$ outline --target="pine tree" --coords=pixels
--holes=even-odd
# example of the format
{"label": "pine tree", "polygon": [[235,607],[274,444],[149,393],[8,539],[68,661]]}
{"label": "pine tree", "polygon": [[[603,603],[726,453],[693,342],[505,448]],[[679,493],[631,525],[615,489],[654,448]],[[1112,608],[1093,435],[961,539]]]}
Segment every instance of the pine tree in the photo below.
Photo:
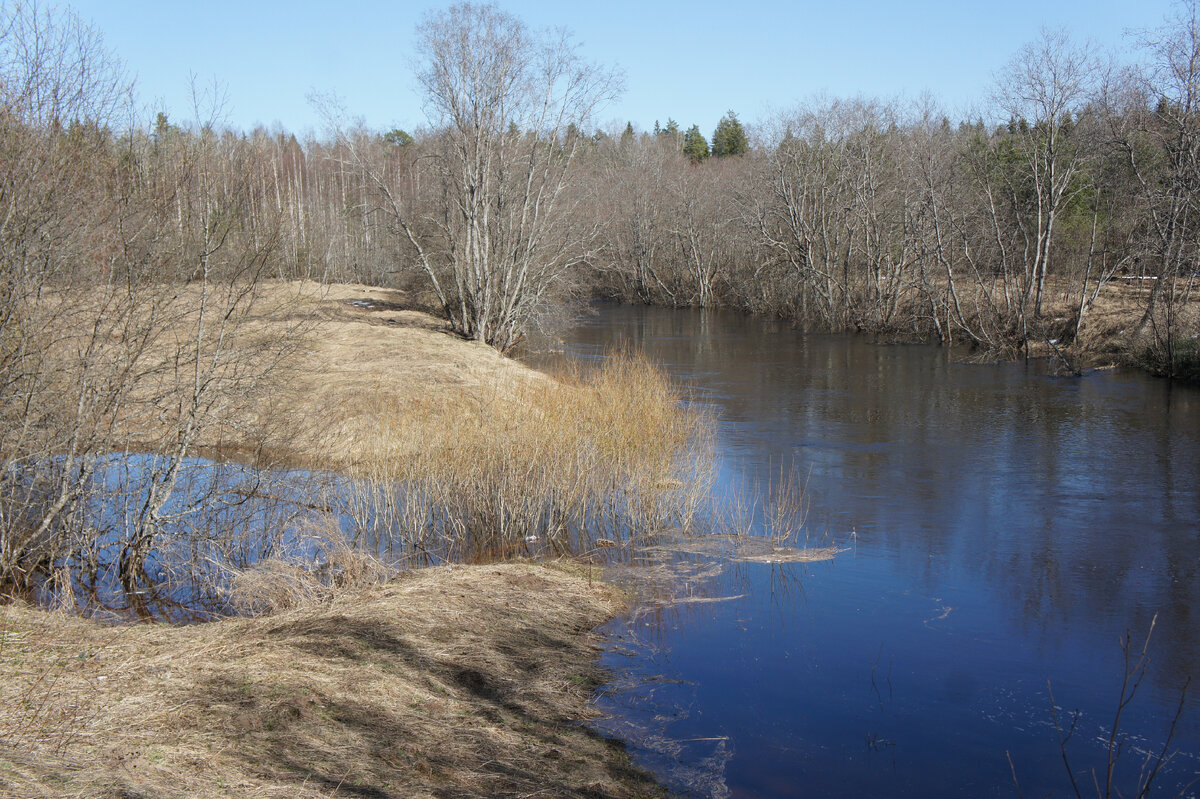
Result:
{"label": "pine tree", "polygon": [[398,128],[387,132],[383,136],[384,140],[399,147],[406,147],[414,143],[413,137],[403,129]]}
{"label": "pine tree", "polygon": [[746,134],[734,111],[730,110],[719,122],[713,135],[712,144],[712,155],[718,157],[741,155],[749,151],[749,146]]}
{"label": "pine tree", "polygon": [[709,157],[709,147],[707,142],[699,130],[698,125],[694,125],[684,134],[683,141],[683,153],[694,162],[699,162]]}

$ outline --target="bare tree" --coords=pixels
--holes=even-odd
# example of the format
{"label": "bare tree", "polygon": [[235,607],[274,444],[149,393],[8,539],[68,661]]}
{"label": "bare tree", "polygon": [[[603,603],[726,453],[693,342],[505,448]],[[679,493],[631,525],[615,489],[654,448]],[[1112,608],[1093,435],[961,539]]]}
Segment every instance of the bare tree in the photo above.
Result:
{"label": "bare tree", "polygon": [[[105,556],[131,589],[167,524],[169,502],[202,437],[233,416],[287,347],[250,326],[277,237],[272,220],[260,213],[250,225],[248,152],[237,137],[219,135],[212,124],[150,140],[128,121],[128,82],[95,33],[70,14],[43,13],[19,3],[4,9],[7,26],[0,33],[0,336],[0,596],[31,593],[55,580],[69,592],[74,565]],[[134,461],[133,480],[118,488],[112,476]],[[136,497],[115,511],[115,497]]]}
{"label": "bare tree", "polygon": [[1071,134],[1073,124],[1092,98],[1098,68],[1089,48],[1075,45],[1064,31],[1043,30],[1039,39],[1025,46],[999,77],[996,99],[1000,109],[1009,115],[1016,144],[1014,162],[1020,166],[1005,187],[1023,240],[1024,272],[1020,289],[1023,327],[1025,305],[1032,298],[1034,316],[1041,316],[1046,279],[1050,269],[1056,226],[1065,206],[1082,187],[1080,176],[1090,151],[1076,144]]}
{"label": "bare tree", "polygon": [[569,191],[575,176],[572,166],[584,141],[579,132],[599,105],[617,96],[621,83],[617,73],[585,62],[566,31],[533,33],[518,19],[491,5],[460,4],[428,16],[418,29],[421,64],[417,74],[431,131],[408,169],[390,171],[370,152],[363,139],[339,131],[339,139],[376,190],[380,210],[411,251],[456,332],[506,351],[515,344],[553,296],[567,284],[572,270],[588,260],[600,226],[576,214],[578,195]]}
{"label": "bare tree", "polygon": [[1145,230],[1140,251],[1144,256],[1143,274],[1153,281],[1137,332],[1152,330],[1155,349],[1161,353],[1163,372],[1174,374],[1177,342],[1182,337],[1177,316],[1178,301],[1191,295],[1200,256],[1196,239],[1200,232],[1200,91],[1200,23],[1196,0],[1187,0],[1164,27],[1145,36],[1143,43],[1150,60],[1145,67],[1127,72],[1106,97],[1111,134],[1135,183]]}
{"label": "bare tree", "polygon": [[116,241],[110,236],[113,208],[79,201],[104,191],[108,127],[128,99],[128,85],[118,65],[103,49],[98,35],[70,14],[56,14],[19,2],[0,6],[0,154],[0,361],[0,589],[27,590],[32,575],[57,546],[64,523],[94,473],[128,393],[129,383],[121,378],[145,347],[135,334],[123,339],[123,346],[106,346],[114,332],[132,328],[128,304],[118,291],[104,291],[120,283],[112,267]]}

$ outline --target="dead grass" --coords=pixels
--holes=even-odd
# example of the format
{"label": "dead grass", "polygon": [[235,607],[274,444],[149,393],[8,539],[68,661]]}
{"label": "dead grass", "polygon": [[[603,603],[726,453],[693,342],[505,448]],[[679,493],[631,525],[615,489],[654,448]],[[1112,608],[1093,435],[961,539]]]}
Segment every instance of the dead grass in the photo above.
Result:
{"label": "dead grass", "polygon": [[588,713],[588,697],[598,678],[592,629],[619,609],[623,599],[610,588],[552,566],[510,565],[446,567],[411,573],[397,581],[331,597],[324,604],[253,619],[233,619],[188,627],[149,626],[103,627],[93,622],[19,606],[0,609],[0,796],[153,797],[253,797],[640,796],[661,794],[646,776],[630,768],[620,748],[576,723]]}
{"label": "dead grass", "polygon": [[699,555],[722,559],[731,562],[782,563],[817,562],[831,560],[846,549],[833,546],[809,547],[792,547],[770,537],[735,534],[713,534],[696,536],[681,535],[659,544],[637,548],[640,554],[655,556],[676,554]]}
{"label": "dead grass", "polygon": [[[267,465],[292,464],[340,471],[360,492],[338,507],[325,495],[311,497],[319,552],[311,563],[272,557],[232,576],[229,603],[255,616],[186,627],[113,626],[17,605],[0,608],[0,796],[150,797],[155,796],[660,796],[651,779],[629,766],[622,749],[578,724],[600,679],[591,629],[620,610],[624,598],[598,581],[599,571],[583,564],[452,566],[402,574],[357,547],[378,543],[366,534],[350,545],[340,536],[350,518],[387,535],[408,531],[419,546],[437,537],[457,543],[444,557],[511,557],[534,534],[551,551],[569,549],[572,535],[614,536],[644,522],[682,522],[699,500],[708,467],[697,456],[707,434],[706,422],[684,410],[673,387],[645,361],[621,358],[600,372],[549,377],[452,334],[433,317],[403,308],[404,295],[365,287],[289,283],[259,286],[260,300],[239,327],[240,347],[287,338],[289,347],[267,383],[252,387],[201,440],[206,452]],[[154,429],[146,426],[146,447],[153,448]]]}
{"label": "dead grass", "polygon": [[[1051,275],[1047,280],[1043,316],[1030,320],[1029,356],[1053,360],[1056,368],[1075,370],[1087,368],[1105,368],[1120,364],[1137,364],[1137,354],[1154,340],[1149,330],[1138,333],[1137,329],[1154,286],[1153,280],[1116,276],[1105,282],[1085,313],[1076,339],[1075,324],[1079,311],[1080,287],[1076,279],[1067,280],[1062,275]],[[1001,283],[983,289],[964,275],[956,279],[965,314],[972,325],[977,325],[979,308],[988,306],[985,294],[989,292],[996,307],[1005,307]],[[1027,350],[1018,345],[1015,315],[1009,322],[1013,329],[990,331],[995,337],[992,349],[978,354],[984,359],[1022,358]],[[1200,293],[1192,290],[1188,301],[1177,306],[1179,337],[1193,341],[1200,330]],[[931,281],[939,292],[947,292],[944,276],[932,276]],[[959,343],[970,343],[968,338],[956,332],[955,337]],[[1088,284],[1088,297],[1096,290],[1094,281]]]}
{"label": "dead grass", "polygon": [[[452,559],[474,561],[548,550],[557,554],[588,551],[598,539],[615,543],[647,529],[689,525],[704,503],[711,483],[710,420],[684,406],[677,390],[662,373],[640,357],[613,356],[595,371],[560,374],[552,378],[521,368],[513,379],[476,391],[409,398],[396,391],[376,389],[343,404],[334,414],[353,455],[341,466],[355,481],[357,507],[346,511],[364,533],[380,529],[411,552],[434,552]],[[371,435],[353,431],[359,420],[370,420]]]}
{"label": "dead grass", "polygon": [[275,380],[252,414],[245,414],[234,427],[239,432],[206,442],[211,449],[237,454],[252,451],[264,453],[274,461],[336,469],[360,461],[359,446],[380,436],[379,402],[401,410],[429,405],[462,403],[466,398],[491,395],[525,383],[543,383],[546,377],[502,355],[483,343],[465,341],[451,332],[447,322],[408,307],[408,296],[400,291],[345,284],[324,285],[311,281],[268,283],[259,288],[261,313],[254,322],[256,335],[266,340],[298,328],[302,330],[294,355],[276,374]]}
{"label": "dead grass", "polygon": [[227,602],[239,615],[252,616],[268,615],[291,609],[313,606],[331,601],[340,592],[363,589],[385,583],[398,571],[372,554],[350,544],[338,529],[334,520],[326,516],[315,521],[307,531],[302,530],[295,545],[304,558],[277,555],[257,561],[248,568],[233,571],[223,592]]}

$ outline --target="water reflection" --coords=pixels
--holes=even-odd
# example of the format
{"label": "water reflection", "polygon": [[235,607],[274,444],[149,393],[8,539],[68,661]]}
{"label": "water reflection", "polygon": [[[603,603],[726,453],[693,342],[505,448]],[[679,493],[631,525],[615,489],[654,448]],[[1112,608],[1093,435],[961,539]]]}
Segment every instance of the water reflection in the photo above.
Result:
{"label": "water reflection", "polygon": [[[627,674],[668,676],[646,697],[631,687],[608,698],[619,725],[663,717],[661,738],[721,740],[725,783],[735,796],[1015,794],[1005,751],[1010,751],[1026,795],[1040,795],[1068,788],[1050,718],[1047,679],[1060,705],[1082,710],[1080,732],[1070,745],[1079,765],[1096,764],[1122,677],[1119,638],[1127,629],[1141,635],[1157,613],[1149,679],[1125,723],[1135,742],[1161,743],[1182,681],[1200,665],[1200,579],[1200,393],[1136,374],[1094,373],[1079,379],[1057,378],[1036,364],[964,364],[938,348],[874,344],[855,338],[802,335],[782,325],[721,313],[606,306],[565,335],[569,355],[593,359],[620,345],[642,349],[692,386],[696,400],[719,409],[719,477],[727,488],[741,480],[766,482],[779,463],[799,462],[807,471],[807,530],[852,549],[831,563],[807,564],[799,578],[756,563],[724,571],[713,591],[742,598],[656,619],[657,629],[613,627],[616,640],[650,640],[653,656],[612,655],[609,662]],[[1193,699],[1175,741],[1183,751],[1160,786],[1170,795],[1200,769],[1200,705]],[[663,774],[674,774],[673,756],[649,749],[642,756]],[[691,751],[687,756],[703,760],[717,753]]]}

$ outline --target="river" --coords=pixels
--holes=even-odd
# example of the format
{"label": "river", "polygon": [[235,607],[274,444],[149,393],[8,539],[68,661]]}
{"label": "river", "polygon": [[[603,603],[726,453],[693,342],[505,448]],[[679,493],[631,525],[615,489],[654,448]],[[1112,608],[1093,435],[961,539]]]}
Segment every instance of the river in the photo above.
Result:
{"label": "river", "polygon": [[[566,355],[595,360],[618,346],[642,350],[690,388],[694,400],[717,413],[718,490],[733,494],[793,466],[804,474],[807,540],[844,549],[827,563],[730,564],[708,589],[719,601],[635,614],[605,628],[613,683],[599,694],[600,730],[625,739],[635,758],[678,792],[708,797],[924,797],[1073,795],[1064,750],[1084,795],[1095,795],[1090,769],[1103,781],[1123,677],[1123,635],[1135,659],[1154,621],[1144,678],[1119,721],[1116,784],[1131,797],[1146,755],[1163,749],[1188,675],[1200,675],[1200,392],[1135,373],[1112,371],[1059,378],[1042,363],[971,364],[933,346],[876,344],[857,337],[803,334],[780,323],[728,313],[604,305],[564,331]],[[1158,775],[1152,795],[1173,796],[1200,775],[1200,702],[1191,691],[1169,744],[1175,756]]]}

